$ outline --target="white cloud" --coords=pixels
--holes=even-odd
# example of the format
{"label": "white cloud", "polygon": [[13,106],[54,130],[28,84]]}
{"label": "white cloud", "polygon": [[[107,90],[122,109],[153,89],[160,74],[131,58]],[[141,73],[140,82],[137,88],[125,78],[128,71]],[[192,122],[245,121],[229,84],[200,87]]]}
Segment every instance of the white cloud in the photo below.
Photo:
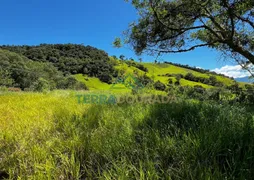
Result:
{"label": "white cloud", "polygon": [[243,68],[239,65],[232,66],[228,65],[224,66],[220,68],[217,68],[213,70],[210,70],[215,72],[218,73],[223,74],[230,77],[236,78],[240,78],[252,75],[247,71],[242,69]]}

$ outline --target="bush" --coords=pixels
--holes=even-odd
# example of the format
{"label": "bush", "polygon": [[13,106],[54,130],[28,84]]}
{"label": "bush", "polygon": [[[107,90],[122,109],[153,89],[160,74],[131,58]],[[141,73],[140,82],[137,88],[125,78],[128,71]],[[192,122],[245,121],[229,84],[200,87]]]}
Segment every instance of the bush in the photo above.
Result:
{"label": "bush", "polygon": [[166,90],[166,86],[162,83],[159,81],[158,81],[154,83],[154,87],[156,90],[165,91]]}
{"label": "bush", "polygon": [[69,89],[75,89],[76,85],[78,82],[74,77],[67,77],[66,82],[66,87]]}
{"label": "bush", "polygon": [[246,103],[252,105],[254,105],[254,90],[252,93],[248,93],[246,96]]}
{"label": "bush", "polygon": [[171,79],[172,78],[168,79],[168,84],[171,85],[173,84],[173,80]]}
{"label": "bush", "polygon": [[222,82],[218,81],[216,77],[214,76],[210,76],[209,78],[201,77],[194,76],[192,73],[187,73],[184,77],[184,79],[195,82],[199,82],[204,84],[213,85],[211,86],[221,87],[225,85]]}
{"label": "bush", "polygon": [[180,85],[180,81],[178,79],[175,83],[176,86],[179,86]]}
{"label": "bush", "polygon": [[8,90],[9,89],[5,86],[0,86],[0,92],[7,92]]}
{"label": "bush", "polygon": [[32,84],[31,88],[33,91],[44,92],[48,91],[50,90],[50,86],[48,81],[42,78],[39,78],[37,81]]}
{"label": "bush", "polygon": [[103,74],[99,74],[98,77],[101,81],[109,84],[112,84],[112,79],[111,75],[106,73],[101,73]]}
{"label": "bush", "polygon": [[82,82],[77,81],[74,77],[69,76],[69,77],[59,79],[57,82],[57,88],[60,89],[66,89],[81,90],[88,90],[88,87]]}
{"label": "bush", "polygon": [[209,89],[208,93],[207,91],[207,96],[209,100],[213,100],[218,101],[220,100],[220,94],[221,90],[219,89]]}
{"label": "bush", "polygon": [[8,87],[12,86],[12,85],[14,81],[11,77],[11,72],[7,70],[5,70],[1,68],[0,69],[0,86],[6,86]]}
{"label": "bush", "polygon": [[200,94],[204,94],[206,91],[207,90],[203,87],[199,85],[195,85],[194,88],[195,92],[199,93]]}
{"label": "bush", "polygon": [[187,86],[180,86],[176,89],[178,89],[178,94],[181,95],[185,98],[193,98],[195,99],[202,100],[202,101],[206,99],[206,89],[201,86],[197,85],[193,87]]}
{"label": "bush", "polygon": [[131,61],[126,61],[126,64],[129,64],[127,65],[135,67],[145,72],[148,72],[148,70],[144,65],[136,63],[137,62]]}
{"label": "bush", "polygon": [[148,69],[144,66],[141,64],[137,64],[135,67],[145,72],[148,72]]}
{"label": "bush", "polygon": [[196,81],[196,80],[195,76],[191,73],[188,73],[183,77],[187,80],[192,81]]}
{"label": "bush", "polygon": [[231,89],[231,92],[236,94],[240,94],[240,93],[242,90],[241,86],[240,88],[239,85],[236,83],[232,85],[227,87],[230,91]]}
{"label": "bush", "polygon": [[85,84],[81,82],[77,82],[75,86],[75,90],[88,90],[88,88]]}
{"label": "bush", "polygon": [[139,77],[140,84],[141,82],[142,84],[142,85],[146,86],[151,83],[153,83],[153,80],[150,78],[145,74],[143,76]]}
{"label": "bush", "polygon": [[175,76],[177,81],[181,81],[179,80],[184,77],[182,74],[176,74]]}

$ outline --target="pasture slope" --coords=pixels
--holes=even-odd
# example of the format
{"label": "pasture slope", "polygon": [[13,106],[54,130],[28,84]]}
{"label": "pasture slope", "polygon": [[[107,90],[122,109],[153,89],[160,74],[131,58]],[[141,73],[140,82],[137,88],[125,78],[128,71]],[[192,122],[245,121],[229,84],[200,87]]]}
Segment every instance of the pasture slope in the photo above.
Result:
{"label": "pasture slope", "polygon": [[81,92],[64,90],[45,93],[22,92],[18,93],[4,93],[0,95],[0,178],[17,179],[136,179],[232,179],[251,179],[254,174],[253,168],[254,164],[254,118],[253,107],[239,105],[221,104],[215,102],[180,99],[175,100],[166,104],[138,104],[140,103],[113,105],[79,104],[75,95],[88,92]]}
{"label": "pasture slope", "polygon": [[[140,76],[145,75],[152,79],[154,82],[159,81],[168,86],[168,82],[170,78],[174,84],[176,81],[176,77],[168,77],[165,75],[169,74],[176,75],[180,75],[184,76],[188,73],[190,73],[197,77],[207,78],[207,79],[211,76],[215,77],[217,80],[226,86],[230,86],[236,83],[241,87],[245,87],[243,86],[247,83],[238,82],[236,82],[232,79],[227,77],[216,74],[206,73],[197,72],[197,71],[186,68],[180,67],[176,65],[162,63],[158,64],[152,63],[137,63],[142,65],[147,68],[148,72],[145,72],[139,69],[138,68],[127,64],[123,61],[117,60],[113,60],[113,58],[109,58],[114,62],[114,68],[119,71],[121,71],[126,75],[130,74]],[[73,76],[79,81],[85,83],[90,90],[110,90],[111,86],[111,84],[104,83],[99,80],[98,78],[94,77],[89,77],[86,75],[78,74]],[[203,82],[196,82],[188,80],[181,78],[180,81],[180,85],[183,86],[188,86],[192,87],[197,86],[202,86],[202,87],[207,89],[211,88],[215,88],[214,86],[202,83]]]}

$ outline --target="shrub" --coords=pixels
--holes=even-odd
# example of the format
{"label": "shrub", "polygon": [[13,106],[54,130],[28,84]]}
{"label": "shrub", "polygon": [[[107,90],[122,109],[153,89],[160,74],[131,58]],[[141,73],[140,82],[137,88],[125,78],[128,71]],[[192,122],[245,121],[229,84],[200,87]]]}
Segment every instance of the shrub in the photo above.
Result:
{"label": "shrub", "polygon": [[56,85],[58,89],[66,89],[81,90],[88,90],[88,87],[82,82],[77,81],[74,77],[69,76],[69,77],[62,78],[57,81],[57,85]]}
{"label": "shrub", "polygon": [[195,85],[194,88],[195,92],[199,93],[200,94],[204,94],[206,91],[207,90],[203,87],[199,85]]}
{"label": "shrub", "polygon": [[157,90],[164,91],[166,88],[166,86],[162,83],[159,81],[158,81],[154,83],[154,88]]}
{"label": "shrub", "polygon": [[180,85],[180,81],[178,79],[175,83],[176,86],[179,86]]}
{"label": "shrub", "polygon": [[75,90],[88,90],[88,88],[85,84],[81,82],[77,82],[75,86]]}
{"label": "shrub", "polygon": [[145,72],[148,72],[148,70],[144,65],[136,63],[137,62],[131,61],[126,61],[126,64],[129,64],[127,65],[135,67]]}
{"label": "shrub", "polygon": [[192,73],[188,73],[183,77],[187,80],[192,81],[196,81],[195,77]]}
{"label": "shrub", "polygon": [[75,87],[78,82],[74,77],[67,77],[66,82],[67,88],[74,89],[75,89]]}
{"label": "shrub", "polygon": [[246,103],[249,104],[254,105],[254,90],[252,93],[248,93],[246,96]]}
{"label": "shrub", "polygon": [[141,64],[136,64],[136,66],[135,67],[145,72],[148,72],[148,69],[144,66]]}
{"label": "shrub", "polygon": [[34,91],[43,92],[48,91],[50,90],[50,86],[48,81],[43,78],[40,78],[32,84],[31,89]]}
{"label": "shrub", "polygon": [[11,72],[7,70],[5,70],[1,68],[0,69],[0,86],[6,86],[8,87],[12,85],[14,81],[11,77]]}
{"label": "shrub", "polygon": [[143,76],[139,77],[140,84],[141,82],[142,84],[142,85],[146,86],[151,83],[153,83],[153,80],[150,78],[145,74]]}
{"label": "shrub", "polygon": [[100,74],[99,73],[98,77],[101,81],[106,83],[111,84],[112,82],[112,76],[111,78],[110,74],[104,73]]}
{"label": "shrub", "polygon": [[227,87],[230,91],[231,90],[232,93],[239,94],[241,91],[242,90],[240,86],[239,88],[239,85],[236,83],[232,85]]}
{"label": "shrub", "polygon": [[0,91],[3,92],[7,92],[8,90],[9,89],[5,86],[0,86]]}
{"label": "shrub", "polygon": [[181,74],[176,74],[175,76],[177,81],[180,81],[181,78],[183,78],[185,77]]}
{"label": "shrub", "polygon": [[168,80],[168,84],[171,85],[173,84],[173,81],[170,77]]}
{"label": "shrub", "polygon": [[205,84],[212,85],[212,86],[221,87],[225,85],[222,82],[218,81],[216,77],[214,76],[210,76],[209,78],[201,77],[194,76],[192,73],[187,73],[184,77],[184,79],[191,81],[198,82]]}
{"label": "shrub", "polygon": [[220,91],[222,90],[218,89],[209,89],[208,93],[207,94],[208,99],[211,100],[219,101],[220,99]]}

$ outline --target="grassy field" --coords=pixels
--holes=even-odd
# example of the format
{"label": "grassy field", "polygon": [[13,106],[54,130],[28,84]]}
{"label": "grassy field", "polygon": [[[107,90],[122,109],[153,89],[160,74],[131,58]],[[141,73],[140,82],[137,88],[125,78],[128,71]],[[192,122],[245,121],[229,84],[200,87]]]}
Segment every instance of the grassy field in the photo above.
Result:
{"label": "grassy field", "polygon": [[121,179],[216,179],[252,179],[254,172],[254,113],[252,108],[235,105],[219,104],[189,100],[179,100],[164,104],[100,105],[78,104],[76,94],[89,92],[61,91],[46,93],[7,93],[0,95],[0,179],[4,177],[11,179]]}
{"label": "grassy field", "polygon": [[[146,72],[142,71],[135,67],[127,65],[127,64],[118,60],[113,60],[111,57],[111,61],[114,61],[115,65],[114,68],[119,71],[123,72],[125,75],[132,74],[136,74],[139,76],[141,76],[145,74],[154,81],[154,82],[159,81],[167,85],[170,78],[173,82],[177,81],[175,77],[167,77],[162,75],[171,74],[180,74],[185,75],[188,73],[192,73],[194,76],[199,77],[209,78],[211,76],[209,75],[215,76],[218,81],[223,83],[224,85],[229,86],[234,84],[234,81],[228,78],[222,76],[202,73],[188,69],[180,67],[173,65],[166,64],[142,63],[142,65],[148,69],[148,72]],[[110,85],[106,83],[101,82],[98,78],[94,77],[88,77],[81,74],[78,74],[74,77],[79,81],[85,83],[90,90],[112,90]],[[201,86],[207,89],[210,88],[214,88],[213,86],[197,82],[190,81],[183,78],[179,81],[182,86],[188,86],[193,87],[197,85]],[[244,87],[245,83],[239,83],[240,87]],[[122,90],[122,92],[129,92],[131,91],[126,90]]]}
{"label": "grassy field", "polygon": [[[199,77],[209,78],[210,74],[206,74],[195,71],[188,69],[180,67],[174,65],[164,64],[157,64],[147,63],[143,63],[145,67],[147,67],[149,71],[149,73],[155,75],[153,76],[164,75],[168,73],[173,74],[179,74],[186,75],[187,73],[191,73],[196,76]],[[224,83],[225,85],[229,85],[233,84],[233,81],[230,79],[225,77],[219,76],[215,76],[218,80]],[[189,81],[189,83],[183,83],[183,86],[189,85],[192,86],[198,85],[194,83],[196,82]],[[208,88],[208,86],[204,84],[200,83],[198,84],[207,88]]]}

